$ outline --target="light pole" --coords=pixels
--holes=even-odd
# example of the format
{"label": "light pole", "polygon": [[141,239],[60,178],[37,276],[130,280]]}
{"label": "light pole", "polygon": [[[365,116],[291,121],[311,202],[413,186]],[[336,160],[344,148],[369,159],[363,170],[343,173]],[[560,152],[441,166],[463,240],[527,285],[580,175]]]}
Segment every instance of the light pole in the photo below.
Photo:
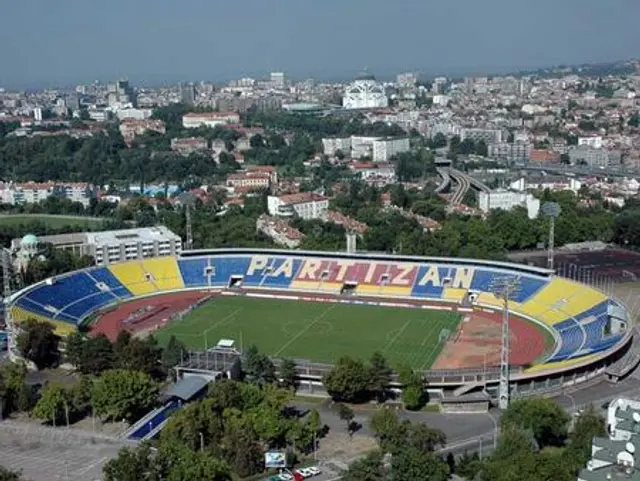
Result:
{"label": "light pole", "polygon": [[498,422],[494,416],[493,416],[489,410],[488,409],[487,414],[491,419],[494,425],[493,440],[493,444],[494,452],[497,448],[498,430]]}
{"label": "light pole", "polygon": [[494,295],[503,301],[503,312],[502,329],[501,350],[500,369],[499,392],[498,396],[499,402],[499,408],[503,410],[507,408],[509,404],[510,388],[509,374],[510,368],[509,362],[510,346],[509,306],[509,301],[519,288],[519,278],[512,276],[506,276],[503,278],[497,278],[494,284]]}
{"label": "light pole", "polygon": [[542,206],[541,210],[544,215],[549,218],[550,222],[549,232],[548,251],[548,268],[552,270],[554,269],[554,247],[555,225],[555,221],[559,216],[561,212],[561,208],[559,204],[555,202],[545,202]]}

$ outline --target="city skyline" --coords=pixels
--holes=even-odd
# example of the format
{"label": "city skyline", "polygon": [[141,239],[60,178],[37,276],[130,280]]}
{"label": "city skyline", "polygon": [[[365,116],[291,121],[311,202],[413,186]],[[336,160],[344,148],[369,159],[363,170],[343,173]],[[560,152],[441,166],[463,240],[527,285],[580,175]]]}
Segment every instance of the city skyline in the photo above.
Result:
{"label": "city skyline", "polygon": [[365,68],[382,78],[404,71],[416,71],[428,76],[445,73],[450,75],[495,73],[563,64],[576,64],[636,57],[640,34],[633,23],[640,13],[640,3],[621,0],[614,9],[596,0],[581,1],[578,9],[573,2],[564,3],[490,0],[478,4],[467,0],[457,0],[435,5],[424,5],[414,0],[401,0],[390,5],[377,0],[352,0],[347,6],[331,0],[316,4],[278,0],[266,3],[250,0],[242,5],[188,0],[179,4],[163,0],[144,0],[131,4],[116,0],[103,5],[81,3],[77,0],[65,0],[54,5],[43,1],[10,3],[0,21],[1,61],[0,86],[8,88],[34,88],[60,86],[124,77],[139,85],[152,85],[182,81],[223,81],[244,76],[262,77],[272,71],[284,71],[292,78],[349,79]]}

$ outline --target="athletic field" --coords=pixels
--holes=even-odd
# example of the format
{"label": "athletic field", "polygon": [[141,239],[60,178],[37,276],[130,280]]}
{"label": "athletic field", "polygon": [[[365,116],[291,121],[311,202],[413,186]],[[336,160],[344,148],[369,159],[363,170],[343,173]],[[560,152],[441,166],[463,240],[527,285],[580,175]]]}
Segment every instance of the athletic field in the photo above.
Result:
{"label": "athletic field", "polygon": [[212,347],[221,339],[234,339],[238,345],[245,348],[252,344],[268,355],[330,363],[345,355],[366,360],[376,351],[382,352],[393,367],[406,362],[416,369],[429,369],[437,358],[446,341],[440,339],[444,329],[454,334],[461,317],[458,313],[414,308],[392,308],[372,306],[245,297],[220,296],[201,306],[180,320],[175,321],[154,334],[163,345],[173,334],[190,348],[200,350]]}

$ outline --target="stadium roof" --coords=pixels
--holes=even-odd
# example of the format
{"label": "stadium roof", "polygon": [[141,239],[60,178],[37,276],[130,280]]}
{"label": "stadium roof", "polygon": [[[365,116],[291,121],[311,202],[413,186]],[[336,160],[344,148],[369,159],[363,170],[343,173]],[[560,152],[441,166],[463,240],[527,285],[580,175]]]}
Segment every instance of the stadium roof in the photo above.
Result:
{"label": "stadium roof", "polygon": [[199,393],[209,384],[210,380],[204,377],[198,376],[190,376],[184,378],[171,386],[171,388],[167,391],[166,395],[170,397],[175,397],[184,401],[188,401],[195,397]]}

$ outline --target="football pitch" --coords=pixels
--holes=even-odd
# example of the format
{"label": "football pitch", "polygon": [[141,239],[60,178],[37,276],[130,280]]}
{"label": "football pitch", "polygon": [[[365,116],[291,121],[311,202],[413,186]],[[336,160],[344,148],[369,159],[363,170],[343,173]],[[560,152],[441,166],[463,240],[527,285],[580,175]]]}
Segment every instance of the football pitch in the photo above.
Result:
{"label": "football pitch", "polygon": [[376,351],[381,352],[393,367],[406,362],[415,369],[429,369],[438,356],[445,342],[441,336],[447,332],[454,334],[462,316],[458,313],[414,308],[395,308],[374,306],[245,297],[226,297],[220,296],[197,308],[182,319],[177,320],[154,334],[159,342],[164,345],[173,334],[191,349],[200,350],[213,347],[220,339],[234,339],[238,347],[246,348],[253,343],[267,355],[319,362],[332,363],[343,355],[366,360]]}

